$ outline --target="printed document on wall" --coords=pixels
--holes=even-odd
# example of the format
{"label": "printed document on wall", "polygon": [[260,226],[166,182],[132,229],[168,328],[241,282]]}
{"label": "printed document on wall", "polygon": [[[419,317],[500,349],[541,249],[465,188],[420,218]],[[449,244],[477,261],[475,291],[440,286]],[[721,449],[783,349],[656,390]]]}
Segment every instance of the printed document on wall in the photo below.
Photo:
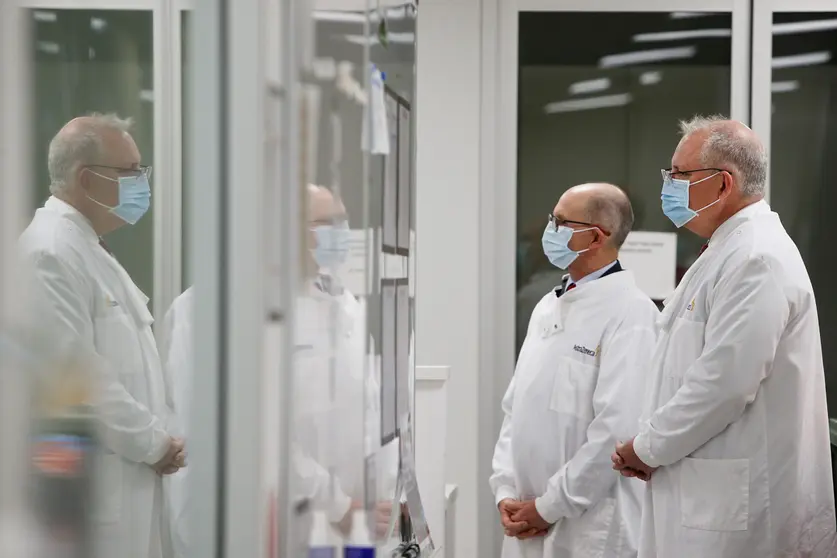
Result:
{"label": "printed document on wall", "polygon": [[633,272],[639,287],[650,297],[655,300],[663,300],[674,291],[676,284],[676,271],[677,237],[676,233],[640,231],[631,231],[620,251],[619,258],[623,267]]}

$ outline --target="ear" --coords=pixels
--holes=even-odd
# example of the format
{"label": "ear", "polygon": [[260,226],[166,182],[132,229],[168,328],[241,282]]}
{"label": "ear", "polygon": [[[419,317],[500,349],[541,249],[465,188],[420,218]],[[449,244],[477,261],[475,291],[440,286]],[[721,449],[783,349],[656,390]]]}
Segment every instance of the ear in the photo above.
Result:
{"label": "ear", "polygon": [[735,179],[732,174],[726,171],[721,171],[722,182],[719,193],[719,199],[723,199],[730,195],[733,189]]}
{"label": "ear", "polygon": [[590,232],[593,232],[595,236],[591,247],[595,247],[597,248],[602,247],[608,242],[609,236],[604,233],[601,229],[597,228]]}
{"label": "ear", "polygon": [[86,167],[80,166],[76,171],[75,176],[76,184],[84,190],[88,191],[90,186],[91,174]]}

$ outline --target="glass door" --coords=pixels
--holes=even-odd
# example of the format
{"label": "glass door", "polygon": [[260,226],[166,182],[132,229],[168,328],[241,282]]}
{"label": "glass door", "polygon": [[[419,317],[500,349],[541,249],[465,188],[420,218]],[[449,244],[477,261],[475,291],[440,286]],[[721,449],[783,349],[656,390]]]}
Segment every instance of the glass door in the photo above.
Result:
{"label": "glass door", "polygon": [[[668,166],[677,141],[678,121],[699,114],[724,114],[748,122],[749,2],[734,0],[707,2],[681,1],[668,4],[663,12],[658,2],[638,1],[617,5],[609,2],[559,2],[521,0],[511,3],[502,19],[505,56],[500,75],[516,75],[504,88],[505,142],[500,154],[506,163],[500,185],[516,184],[516,189],[503,188],[497,208],[516,207],[515,220],[501,219],[502,235],[514,238],[514,250],[500,253],[507,259],[497,269],[515,269],[516,348],[521,346],[531,312],[544,293],[559,283],[565,271],[553,267],[539,249],[546,218],[563,192],[573,185],[591,181],[612,182],[627,190],[636,214],[634,230],[668,234],[666,242],[676,245],[676,254],[660,273],[670,274],[670,289],[696,258],[702,241],[687,231],[677,231],[659,210],[660,169]],[[651,295],[662,300],[665,294]]]}
{"label": "glass door", "polygon": [[[756,3],[753,21],[753,128],[766,143],[770,157],[770,172],[768,176],[768,200],[799,248],[804,259],[816,293],[822,340],[831,339],[837,332],[837,299],[832,288],[830,239],[837,230],[831,209],[837,206],[837,194],[831,184],[833,156],[837,156],[837,5],[824,0],[764,0]],[[823,356],[831,417],[837,417],[837,346],[823,342]]]}

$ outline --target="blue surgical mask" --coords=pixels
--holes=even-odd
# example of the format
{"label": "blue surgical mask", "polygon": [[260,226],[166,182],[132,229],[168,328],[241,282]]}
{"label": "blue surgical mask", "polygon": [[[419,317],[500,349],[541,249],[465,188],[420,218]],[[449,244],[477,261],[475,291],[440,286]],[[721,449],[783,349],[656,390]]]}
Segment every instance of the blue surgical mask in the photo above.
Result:
{"label": "blue surgical mask", "polygon": [[717,172],[707,177],[692,183],[684,179],[675,179],[671,177],[670,173],[663,171],[663,185],[661,195],[662,209],[665,215],[673,222],[676,227],[680,228],[693,219],[702,211],[720,201],[720,198],[713,202],[697,210],[690,209],[689,204],[689,187],[698,184],[715,176],[720,173]]}
{"label": "blue surgical mask", "polygon": [[557,230],[552,224],[548,224],[543,234],[542,241],[544,253],[552,264],[557,267],[563,269],[567,269],[576,259],[580,254],[585,252],[589,249],[574,251],[569,248],[568,244],[571,238],[574,233],[583,232],[595,229],[595,227],[591,227],[577,230],[566,226],[559,226]]}
{"label": "blue surgical mask", "polygon": [[108,206],[88,196],[90,200],[107,209],[113,214],[117,216],[130,225],[135,225],[150,208],[151,192],[147,175],[143,172],[135,176],[121,176],[117,180],[92,171],[89,171],[99,177],[118,183],[118,205],[114,207]]}
{"label": "blue surgical mask", "polygon": [[316,241],[316,246],[312,251],[312,255],[318,266],[322,269],[332,271],[340,267],[347,259],[349,250],[350,232],[347,223],[335,225],[320,225],[312,228]]}

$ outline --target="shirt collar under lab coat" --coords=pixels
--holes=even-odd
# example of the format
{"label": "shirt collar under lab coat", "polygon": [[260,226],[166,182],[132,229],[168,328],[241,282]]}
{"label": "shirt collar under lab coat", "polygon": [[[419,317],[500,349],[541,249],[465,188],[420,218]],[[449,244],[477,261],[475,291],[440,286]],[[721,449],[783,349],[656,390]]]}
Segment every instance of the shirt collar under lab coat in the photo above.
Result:
{"label": "shirt collar under lab coat", "polygon": [[616,259],[608,264],[593,272],[583,277],[577,281],[573,281],[568,274],[567,279],[566,288],[573,284],[577,287],[583,284],[600,278],[606,274],[612,267],[616,265],[617,261]]}

